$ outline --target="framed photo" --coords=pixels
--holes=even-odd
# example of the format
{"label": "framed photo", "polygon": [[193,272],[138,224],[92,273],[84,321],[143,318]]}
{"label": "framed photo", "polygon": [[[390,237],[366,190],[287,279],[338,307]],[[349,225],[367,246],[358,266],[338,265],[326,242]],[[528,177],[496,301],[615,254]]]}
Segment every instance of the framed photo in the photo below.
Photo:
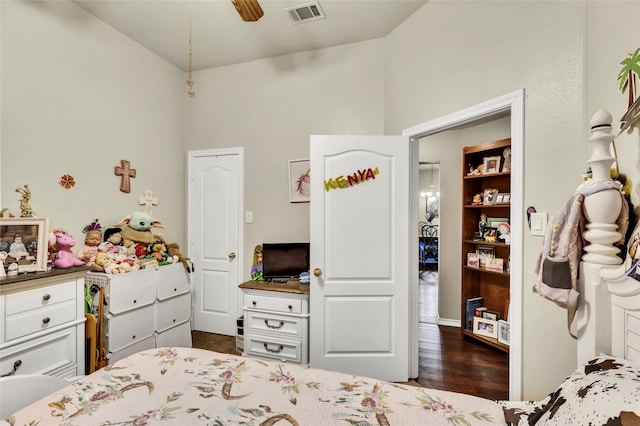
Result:
{"label": "framed photo", "polygon": [[479,259],[479,263],[481,266],[485,266],[487,261],[487,260],[491,259],[495,257],[494,251],[494,247],[490,246],[477,246],[476,251],[477,254]]}
{"label": "framed photo", "polygon": [[495,258],[487,259],[485,266],[485,268],[490,271],[499,272],[503,272],[504,264],[504,260],[501,258],[497,258],[493,257]]}
{"label": "framed photo", "polygon": [[32,218],[0,218],[0,251],[6,251],[7,256],[3,261],[3,267],[8,268],[10,264],[17,263],[18,268],[18,272],[27,272],[46,271],[48,251],[47,237],[49,226],[49,222],[48,218],[30,217]]}
{"label": "framed photo", "polygon": [[493,311],[486,310],[481,313],[481,318],[486,319],[492,320],[497,322],[500,318],[499,313],[494,311]]}
{"label": "framed photo", "polygon": [[488,319],[478,317],[474,317],[473,329],[473,333],[487,337],[493,338],[497,338],[498,334],[498,322]]}
{"label": "framed photo", "polygon": [[475,268],[479,268],[479,258],[477,253],[467,253],[467,266],[470,267]]}
{"label": "framed photo", "polygon": [[510,193],[501,193],[496,199],[496,204],[509,204],[510,202]]}
{"label": "framed photo", "polygon": [[495,204],[495,200],[498,194],[498,189],[494,188],[486,188],[488,189],[484,189],[483,193],[482,204],[485,205],[490,205]]}
{"label": "framed photo", "polygon": [[492,227],[486,226],[483,231],[483,240],[486,242],[495,243],[497,239],[498,233],[498,231],[496,227]]}
{"label": "framed photo", "polygon": [[504,222],[508,223],[509,219],[508,218],[504,218],[488,217],[486,221],[487,222],[487,226],[492,227],[497,227],[499,223],[503,223]]}
{"label": "framed photo", "polygon": [[497,338],[499,342],[508,345],[510,344],[510,326],[509,322],[503,320],[499,320],[498,323],[498,334]]}
{"label": "framed photo", "polygon": [[306,159],[302,159],[298,160],[289,160],[289,183],[290,203],[310,202],[310,160]]}
{"label": "framed photo", "polygon": [[489,157],[484,157],[483,162],[484,169],[483,174],[488,174],[497,173],[501,170],[500,169],[501,156],[493,156]]}

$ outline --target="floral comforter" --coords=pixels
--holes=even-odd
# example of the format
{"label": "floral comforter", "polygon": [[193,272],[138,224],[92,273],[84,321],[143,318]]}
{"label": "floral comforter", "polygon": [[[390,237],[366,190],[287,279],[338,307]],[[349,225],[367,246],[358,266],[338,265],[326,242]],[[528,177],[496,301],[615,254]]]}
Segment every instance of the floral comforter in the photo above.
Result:
{"label": "floral comforter", "polygon": [[474,425],[505,424],[502,408],[496,402],[467,395],[390,383],[368,378],[281,363],[190,348],[157,348],[132,355],[79,380],[5,419],[12,425],[144,425],[151,424],[184,425],[312,425],[338,424],[369,425]]}

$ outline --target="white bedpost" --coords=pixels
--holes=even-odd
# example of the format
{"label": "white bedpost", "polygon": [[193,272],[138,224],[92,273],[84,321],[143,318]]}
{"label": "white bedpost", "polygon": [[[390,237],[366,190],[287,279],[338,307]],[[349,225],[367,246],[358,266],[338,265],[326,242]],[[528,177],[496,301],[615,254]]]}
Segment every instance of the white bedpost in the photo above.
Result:
{"label": "white bedpost", "polygon": [[[620,250],[612,245],[623,237],[617,230],[617,222],[622,206],[622,199],[618,189],[608,189],[586,196],[584,202],[584,211],[587,222],[586,231],[583,236],[586,241],[582,258],[578,288],[580,295],[578,306],[578,335],[577,360],[578,366],[599,354],[611,352],[611,316],[610,295],[600,275],[601,270],[613,267],[622,263],[622,259],[617,255]],[[600,109],[591,119],[591,135],[588,140],[592,145],[592,156],[587,162],[592,172],[592,182],[610,181],[610,168],[615,161],[610,152],[610,145],[614,138],[611,132],[612,115]]]}

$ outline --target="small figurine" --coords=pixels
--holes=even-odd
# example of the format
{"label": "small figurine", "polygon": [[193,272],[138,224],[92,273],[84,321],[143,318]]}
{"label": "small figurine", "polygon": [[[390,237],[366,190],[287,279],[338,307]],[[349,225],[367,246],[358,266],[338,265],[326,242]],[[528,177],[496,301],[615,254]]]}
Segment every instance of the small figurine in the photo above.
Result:
{"label": "small figurine", "polygon": [[56,259],[53,263],[53,266],[57,268],[64,269],[84,265],[83,261],[74,257],[71,248],[76,245],[73,237],[69,234],[60,230],[56,230],[50,234],[50,240],[57,248],[57,255]]}
{"label": "small figurine", "polygon": [[21,211],[21,217],[33,217],[33,211],[30,205],[31,193],[28,185],[26,184],[16,189],[16,192],[22,194],[20,205]]}
{"label": "small figurine", "polygon": [[91,224],[84,228],[83,232],[86,234],[85,240],[85,244],[76,254],[76,258],[77,258],[85,262],[85,264],[95,270],[101,271],[103,269],[96,265],[95,264],[96,256],[99,250],[99,246],[102,240],[102,236],[101,227],[96,218]]}
{"label": "small figurine", "polygon": [[472,205],[482,205],[483,203],[482,194],[478,193],[473,196]]}
{"label": "small figurine", "polygon": [[509,172],[511,167],[511,147],[506,147],[503,152],[503,156],[505,160],[504,162],[502,171],[505,172]]}
{"label": "small figurine", "polygon": [[481,235],[484,235],[484,230],[486,226],[487,222],[486,223],[487,217],[488,216],[484,213],[483,212],[480,216],[479,227],[479,231]]}

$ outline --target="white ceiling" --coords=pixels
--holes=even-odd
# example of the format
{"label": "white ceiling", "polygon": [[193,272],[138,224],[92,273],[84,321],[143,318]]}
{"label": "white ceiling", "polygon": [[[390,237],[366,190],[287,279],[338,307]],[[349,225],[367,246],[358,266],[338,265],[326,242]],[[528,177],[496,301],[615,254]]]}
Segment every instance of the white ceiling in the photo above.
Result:
{"label": "white ceiling", "polygon": [[[327,19],[293,24],[284,8],[306,3],[310,0],[258,0],[265,14],[256,22],[243,22],[230,0],[192,0],[192,28],[193,70],[205,69],[349,43],[384,37],[426,2],[426,0],[319,0]],[[189,9],[189,0],[74,0],[72,1],[106,23],[183,70],[188,71]]]}

